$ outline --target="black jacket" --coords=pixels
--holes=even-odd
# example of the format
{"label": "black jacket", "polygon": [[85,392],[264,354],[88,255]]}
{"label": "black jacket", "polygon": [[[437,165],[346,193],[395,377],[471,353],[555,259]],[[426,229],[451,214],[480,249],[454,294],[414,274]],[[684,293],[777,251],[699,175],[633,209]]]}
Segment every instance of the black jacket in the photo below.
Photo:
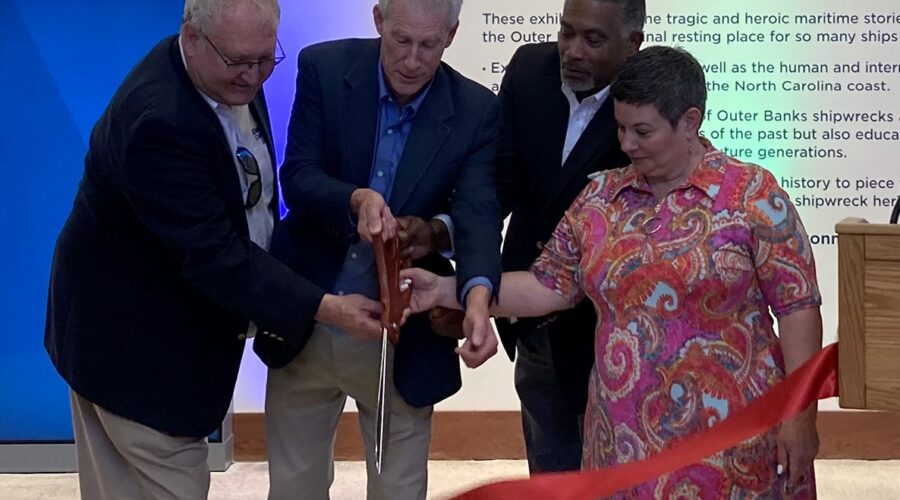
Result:
{"label": "black jacket", "polygon": [[[611,97],[606,100],[585,130],[564,164],[561,164],[569,114],[569,104],[562,92],[558,52],[556,43],[522,45],[516,52],[506,70],[499,94],[501,105],[501,128],[498,149],[497,183],[504,216],[512,213],[503,246],[503,271],[527,270],[539,255],[565,211],[589,181],[588,173],[628,165],[628,158],[620,150]],[[555,369],[573,406],[582,412],[586,403],[589,373],[594,361],[594,332],[596,317],[592,303],[586,299],[572,310],[539,318],[520,319],[514,322],[503,319],[497,321],[502,342],[510,358],[514,358],[518,331],[548,326]]]}
{"label": "black jacket", "polygon": [[[230,404],[244,346],[243,336],[251,319],[263,330],[291,341],[306,334],[323,293],[250,241],[237,168],[217,116],[190,82],[181,58],[176,36],[162,40],[127,76],[92,131],[84,172],[70,215],[58,239],[52,266],[44,344],[57,370],[78,394],[114,413],[171,435],[201,437],[209,434],[220,424]],[[268,113],[261,93],[250,108],[267,139],[274,163]],[[277,198],[269,208],[277,215]]]}

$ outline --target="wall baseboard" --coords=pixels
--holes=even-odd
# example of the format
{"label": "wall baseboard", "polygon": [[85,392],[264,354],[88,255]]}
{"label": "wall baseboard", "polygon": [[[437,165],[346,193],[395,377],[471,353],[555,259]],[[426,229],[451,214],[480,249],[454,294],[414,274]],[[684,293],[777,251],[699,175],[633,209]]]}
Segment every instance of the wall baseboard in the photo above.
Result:
{"label": "wall baseboard", "polygon": [[[525,456],[520,416],[518,411],[501,412],[435,412],[433,418],[433,431],[430,455],[432,460],[468,460],[521,459]],[[900,414],[877,412],[823,411],[817,416],[821,443],[819,458],[875,460],[900,459]],[[262,413],[239,413],[234,415],[235,461],[262,461],[266,460],[264,418]],[[336,460],[363,460],[363,447],[356,413],[344,413],[339,423],[335,447]]]}

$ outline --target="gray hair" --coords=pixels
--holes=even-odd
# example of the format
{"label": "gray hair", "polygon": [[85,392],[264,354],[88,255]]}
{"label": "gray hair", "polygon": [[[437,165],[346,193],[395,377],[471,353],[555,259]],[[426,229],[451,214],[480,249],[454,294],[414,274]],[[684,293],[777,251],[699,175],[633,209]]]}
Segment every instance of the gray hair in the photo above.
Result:
{"label": "gray hair", "polygon": [[662,117],[675,127],[683,114],[692,107],[698,108],[702,114],[705,110],[707,95],[706,83],[703,69],[699,62],[689,53],[682,49],[663,46],[654,46],[642,50],[628,59],[612,83],[610,93],[614,100],[636,106],[653,105]]}
{"label": "gray hair", "polygon": [[[447,7],[449,11],[448,27],[454,26],[458,21],[463,2],[463,0],[410,0],[422,5],[435,8],[443,6]],[[390,8],[393,1],[391,0],[378,0],[378,6],[385,20],[389,17]]]}
{"label": "gray hair", "polygon": [[625,27],[632,32],[642,32],[646,16],[646,5],[645,0],[598,0],[619,5],[623,8]]}
{"label": "gray hair", "polygon": [[263,12],[272,12],[274,25],[277,27],[280,17],[280,7],[277,0],[185,0],[185,2],[182,22],[189,22],[202,31],[208,30],[220,15],[224,11],[236,4],[242,2],[248,2],[253,4]]}

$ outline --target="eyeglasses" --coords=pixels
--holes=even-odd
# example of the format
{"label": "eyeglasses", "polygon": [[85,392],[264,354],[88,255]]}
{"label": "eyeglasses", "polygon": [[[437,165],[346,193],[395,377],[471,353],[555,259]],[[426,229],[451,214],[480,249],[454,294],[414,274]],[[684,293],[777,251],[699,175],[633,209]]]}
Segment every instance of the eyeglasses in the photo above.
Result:
{"label": "eyeglasses", "polygon": [[244,147],[238,147],[235,154],[237,159],[240,164],[243,171],[249,176],[253,176],[256,178],[249,183],[247,195],[245,202],[245,208],[249,210],[255,206],[261,198],[262,192],[262,186],[260,176],[260,172],[257,160],[249,150]]}
{"label": "eyeglasses", "polygon": [[232,62],[226,58],[208,36],[204,32],[203,36],[223,62],[228,70],[236,73],[240,73],[251,70],[257,65],[262,73],[268,73],[272,71],[276,65],[284,59],[285,55],[279,40],[276,37],[276,45],[278,53],[274,58],[269,58],[252,61],[246,61]]}

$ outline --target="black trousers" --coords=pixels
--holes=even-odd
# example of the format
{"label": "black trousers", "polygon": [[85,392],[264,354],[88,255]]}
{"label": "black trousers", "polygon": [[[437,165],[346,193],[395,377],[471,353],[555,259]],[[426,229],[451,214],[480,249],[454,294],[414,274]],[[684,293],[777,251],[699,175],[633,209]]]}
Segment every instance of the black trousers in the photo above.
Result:
{"label": "black trousers", "polygon": [[583,421],[584,417],[583,409],[575,409],[566,396],[555,371],[547,332],[545,328],[521,331],[518,338],[515,371],[515,385],[521,404],[523,428],[530,473],[580,470],[582,454]]}

